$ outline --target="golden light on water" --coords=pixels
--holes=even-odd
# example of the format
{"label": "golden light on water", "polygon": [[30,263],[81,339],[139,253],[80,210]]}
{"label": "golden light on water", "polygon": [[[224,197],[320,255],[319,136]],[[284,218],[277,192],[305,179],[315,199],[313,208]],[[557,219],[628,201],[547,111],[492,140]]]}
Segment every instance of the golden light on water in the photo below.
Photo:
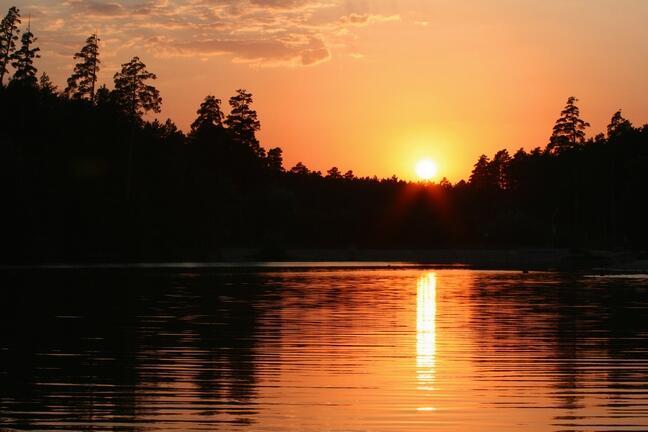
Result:
{"label": "golden light on water", "polygon": [[417,354],[416,358],[417,366],[417,377],[419,389],[426,390],[432,390],[435,378],[436,356],[436,292],[437,282],[435,273],[428,273],[417,280],[417,341],[416,346]]}
{"label": "golden light on water", "polygon": [[417,175],[419,179],[426,181],[433,179],[437,175],[438,168],[435,162],[428,159],[424,159],[419,161],[416,165],[415,170]]}

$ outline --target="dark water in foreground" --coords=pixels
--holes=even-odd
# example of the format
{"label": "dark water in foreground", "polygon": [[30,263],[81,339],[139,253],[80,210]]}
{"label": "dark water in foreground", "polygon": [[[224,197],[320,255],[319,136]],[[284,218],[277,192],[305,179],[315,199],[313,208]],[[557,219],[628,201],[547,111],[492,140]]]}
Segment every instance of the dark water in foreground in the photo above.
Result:
{"label": "dark water in foreground", "polygon": [[64,269],[0,274],[2,288],[0,354],[0,430],[177,430],[326,431],[619,431],[648,430],[648,278],[598,278],[541,273],[495,272],[460,270],[389,269],[205,270]]}

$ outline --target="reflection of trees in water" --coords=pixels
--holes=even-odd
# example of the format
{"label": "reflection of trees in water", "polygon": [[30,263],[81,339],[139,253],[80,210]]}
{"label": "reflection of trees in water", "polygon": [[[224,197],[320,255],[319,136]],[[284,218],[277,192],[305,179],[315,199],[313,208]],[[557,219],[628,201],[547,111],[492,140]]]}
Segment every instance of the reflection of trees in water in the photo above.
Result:
{"label": "reflection of trees in water", "polygon": [[259,294],[264,287],[257,277],[251,275],[231,285],[225,276],[200,276],[172,281],[175,285],[142,300],[148,304],[141,307],[153,317],[158,316],[157,322],[151,326],[140,326],[139,339],[146,350],[170,350],[161,359],[151,355],[139,356],[143,360],[139,366],[143,371],[148,369],[147,380],[153,385],[162,385],[173,388],[168,382],[189,383],[196,387],[185,391],[190,395],[196,395],[189,403],[201,416],[210,417],[225,415],[228,422],[248,424],[255,413],[252,403],[255,396],[257,383],[255,365],[256,336],[259,310],[254,305],[253,298]]}
{"label": "reflection of trees in water", "polygon": [[[645,293],[638,284],[626,281],[588,279],[565,276],[557,280],[555,276],[517,274],[501,275],[481,276],[475,280],[470,301],[473,312],[470,328],[476,333],[475,342],[480,350],[500,354],[514,352],[517,360],[523,361],[543,356],[554,369],[546,374],[555,389],[551,394],[560,408],[569,411],[575,411],[584,407],[583,400],[601,381],[605,381],[605,389],[596,389],[615,401],[604,405],[610,408],[626,406],[627,396],[622,390],[646,385],[648,370],[631,370],[623,360],[636,359],[647,360],[644,348],[648,331],[648,322],[644,319],[648,305]],[[493,359],[476,359],[482,368],[489,368]]]}
{"label": "reflection of trees in water", "polygon": [[[114,422],[135,431],[145,421],[182,421],[188,416],[201,415],[206,422],[226,421],[232,424],[246,424],[253,421],[256,378],[254,355],[258,314],[249,298],[259,291],[259,285],[252,275],[243,285],[226,285],[223,277],[178,278],[158,275],[152,278],[138,273],[85,274],[44,273],[39,275],[21,275],[2,285],[13,288],[0,319],[4,336],[0,352],[0,413],[23,411],[23,414],[0,414],[0,423],[26,428],[37,426],[40,421],[73,422],[87,430],[110,428],[101,422]],[[30,413],[35,411],[47,412],[37,422]]]}
{"label": "reflection of trees in water", "polygon": [[[137,414],[135,404],[135,387],[137,380],[134,358],[135,342],[127,304],[123,306],[115,301],[105,301],[111,294],[106,280],[85,274],[73,277],[68,274],[22,274],[2,282],[10,298],[2,312],[3,339],[2,344],[4,358],[0,365],[3,383],[0,387],[0,398],[5,406],[0,412],[22,412],[0,416],[3,422],[22,427],[38,427],[41,421],[70,422],[89,430],[102,429],[96,422],[114,419],[124,423],[132,423]],[[32,411],[45,412],[45,416],[31,416]]]}
{"label": "reflection of trees in water", "polygon": [[[645,396],[648,389],[648,354],[646,350],[648,335],[648,322],[646,318],[648,310],[648,294],[644,282],[625,287],[613,287],[605,292],[606,296],[599,301],[609,306],[605,316],[603,325],[607,330],[609,336],[604,340],[605,348],[610,359],[622,361],[625,367],[619,367],[621,362],[613,363],[606,371],[609,400],[605,406],[613,413],[619,415],[625,415],[627,410],[633,410],[643,403],[643,414],[645,414]],[[628,395],[627,390],[638,392],[633,396],[639,396],[640,400],[630,401]],[[611,282],[616,285],[624,285],[624,282]]]}
{"label": "reflection of trees in water", "polygon": [[381,329],[393,329],[403,325],[402,317],[394,305],[411,299],[412,285],[420,274],[416,272],[404,279],[400,273],[389,270],[353,271],[336,271],[314,270],[307,274],[287,272],[273,275],[273,283],[280,284],[280,308],[276,311],[275,322],[264,319],[264,324],[281,328],[281,347],[276,348],[289,358],[297,353],[309,355],[310,368],[316,363],[317,370],[332,375],[347,375],[351,369],[360,365],[364,369],[367,352],[361,347],[367,343],[367,328],[379,333]]}

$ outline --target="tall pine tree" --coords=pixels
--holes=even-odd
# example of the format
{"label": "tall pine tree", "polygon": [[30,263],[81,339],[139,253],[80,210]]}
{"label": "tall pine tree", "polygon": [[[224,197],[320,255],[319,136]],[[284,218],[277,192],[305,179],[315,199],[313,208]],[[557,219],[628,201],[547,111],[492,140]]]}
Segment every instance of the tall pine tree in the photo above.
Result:
{"label": "tall pine tree", "polygon": [[493,171],[493,165],[489,158],[483,153],[476,162],[469,178],[469,183],[474,187],[480,189],[493,189],[497,184],[497,175]]}
{"label": "tall pine tree", "polygon": [[585,129],[591,125],[580,118],[580,112],[576,102],[579,100],[573,96],[568,98],[566,106],[561,112],[560,117],[556,122],[547,149],[553,153],[557,153],[563,150],[574,148],[585,142]]}
{"label": "tall pine tree", "polygon": [[136,56],[131,59],[128,63],[122,64],[122,70],[114,75],[114,83],[115,85],[113,93],[115,103],[134,118],[139,119],[147,111],[160,112],[162,100],[158,89],[151,85],[146,84],[146,81],[157,79],[156,75],[146,70],[146,65]]}
{"label": "tall pine tree", "polygon": [[197,117],[191,125],[191,134],[194,135],[204,130],[214,127],[222,127],[223,114],[220,108],[221,100],[211,95],[208,95],[201,104],[197,112]]}
{"label": "tall pine tree", "polygon": [[65,95],[77,99],[87,99],[94,102],[95,96],[95,91],[97,79],[97,75],[100,69],[99,48],[99,42],[100,40],[96,34],[92,34],[86,40],[86,42],[82,49],[74,55],[74,59],[79,61],[75,66],[73,73],[67,80],[67,86],[64,91]]}
{"label": "tall pine tree", "polygon": [[225,121],[225,123],[236,140],[247,146],[259,157],[265,157],[265,151],[260,146],[255,134],[260,128],[260,124],[255,110],[251,109],[251,105],[253,101],[252,94],[243,89],[238,89],[236,95],[230,98],[229,103],[231,107],[230,113]]}
{"label": "tall pine tree", "polygon": [[266,163],[268,168],[272,171],[280,172],[284,172],[283,163],[282,149],[278,147],[269,150],[267,154]]}
{"label": "tall pine tree", "polygon": [[57,91],[57,86],[56,86],[52,83],[50,78],[48,74],[44,72],[40,75],[39,82],[39,87],[42,92],[48,95],[56,95]]}
{"label": "tall pine tree", "polygon": [[36,54],[41,50],[37,47],[33,47],[34,42],[37,40],[34,36],[29,27],[22,35],[21,40],[21,47],[12,56],[12,60],[11,64],[15,71],[12,79],[12,83],[36,87],[37,83],[36,73],[37,71],[33,64],[35,58],[40,58],[40,54]]}
{"label": "tall pine tree", "polygon": [[621,110],[618,110],[613,116],[610,121],[610,123],[607,127],[608,138],[611,138],[628,131],[632,129],[632,124],[629,120],[625,119],[622,115]]}
{"label": "tall pine tree", "polygon": [[0,23],[0,86],[2,86],[5,74],[8,72],[7,67],[9,65],[15,50],[19,32],[17,25],[21,23],[19,10],[14,6],[9,9],[6,16],[2,20]]}

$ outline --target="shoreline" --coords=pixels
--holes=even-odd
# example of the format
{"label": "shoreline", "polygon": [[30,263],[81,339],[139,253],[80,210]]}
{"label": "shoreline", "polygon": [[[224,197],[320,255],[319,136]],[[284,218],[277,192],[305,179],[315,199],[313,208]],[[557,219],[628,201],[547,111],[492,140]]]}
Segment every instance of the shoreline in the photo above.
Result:
{"label": "shoreline", "polygon": [[607,251],[555,249],[431,249],[427,250],[405,249],[288,249],[284,251],[267,251],[251,248],[231,248],[219,250],[217,255],[208,260],[162,260],[140,261],[117,260],[108,262],[86,261],[69,262],[15,263],[0,264],[0,271],[11,270],[50,269],[156,269],[201,270],[235,268],[261,268],[270,269],[293,268],[403,268],[409,267],[438,268],[456,268],[482,270],[555,271],[566,272],[592,272],[605,274],[626,273],[648,273],[648,260],[628,251]]}

